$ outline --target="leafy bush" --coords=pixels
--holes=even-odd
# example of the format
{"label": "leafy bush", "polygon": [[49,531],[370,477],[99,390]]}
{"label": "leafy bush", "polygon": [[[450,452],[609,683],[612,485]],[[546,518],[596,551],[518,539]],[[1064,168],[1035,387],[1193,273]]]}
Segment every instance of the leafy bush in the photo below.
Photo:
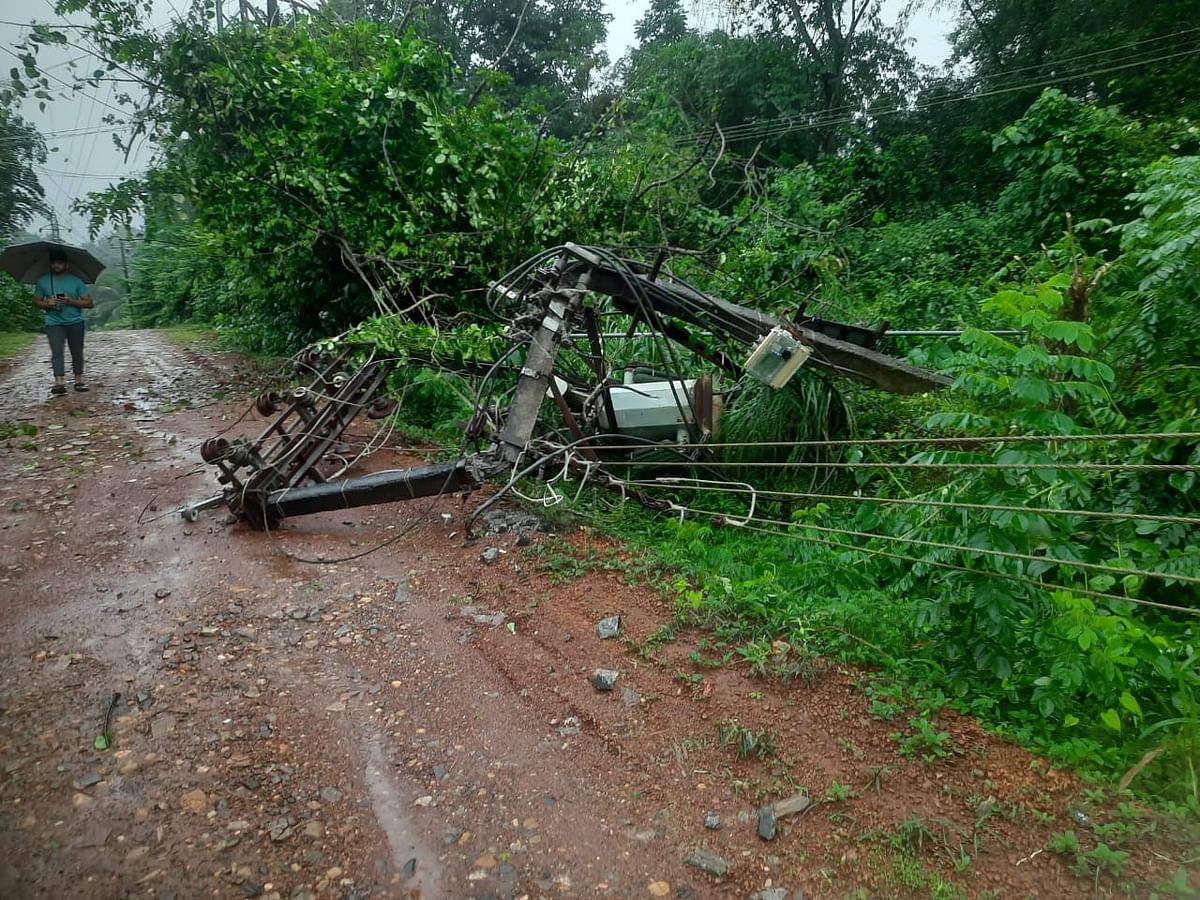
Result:
{"label": "leafy bush", "polygon": [[969,204],[959,204],[924,220],[888,222],[879,226],[850,229],[843,238],[851,263],[837,302],[871,318],[890,320],[895,328],[955,328],[969,323],[989,328],[992,324],[982,313],[981,303],[988,295],[987,283],[1020,246],[1008,222],[987,209]]}
{"label": "leafy bush", "polygon": [[44,320],[42,313],[33,304],[33,293],[31,287],[18,284],[7,275],[0,273],[0,319],[4,324],[4,331],[34,331],[40,329]]}
{"label": "leafy bush", "polygon": [[[999,211],[1012,217],[1034,243],[1058,231],[1066,213],[1081,222],[1099,218],[1113,218],[1123,208],[1125,196],[1135,188],[1138,171],[1182,137],[1170,128],[1148,127],[1119,113],[1115,108],[1105,108],[1070,98],[1058,90],[1049,89],[1033,104],[1021,119],[1000,131],[992,145],[1011,180],[999,198]],[[1196,136],[1181,136],[1194,143]]]}
{"label": "leafy bush", "polygon": [[[1133,470],[1093,474],[1079,464],[1179,460],[1200,463],[1200,446],[1191,440],[1087,441],[1088,433],[1124,429],[1112,402],[1116,372],[1101,359],[1091,325],[1068,317],[1076,308],[1071,292],[1098,264],[1069,254],[1081,267],[1010,284],[983,304],[990,319],[1028,332],[1029,340],[1011,342],[978,330],[968,331],[951,364],[956,386],[918,431],[962,436],[964,448],[919,453],[909,461],[946,467],[900,481],[887,472],[862,471],[829,493],[853,493],[882,502],[830,500],[793,513],[791,526],[774,539],[687,521],[675,526],[664,553],[694,579],[686,609],[721,629],[757,637],[781,634],[790,641],[878,664],[994,726],[1074,765],[1120,773],[1155,749],[1139,786],[1200,808],[1200,783],[1191,761],[1200,746],[1200,659],[1196,618],[1138,606],[1121,597],[1196,607],[1200,591],[1174,577],[1200,573],[1200,529],[1190,526],[1108,516],[1057,514],[1043,510],[1145,511],[1149,480],[1165,478]],[[1150,509],[1159,514],[1195,514],[1195,490],[1190,480],[1172,478]],[[990,435],[1031,436],[1029,444],[985,440]],[[1078,435],[1080,440],[1037,440],[1042,435]],[[1133,573],[1163,572],[1157,579]]]}
{"label": "leafy bush", "polygon": [[[480,305],[469,292],[556,236],[572,218],[544,195],[571,167],[554,168],[555,143],[487,100],[468,107],[452,90],[451,70],[444,52],[412,35],[398,37],[377,26],[359,24],[312,29],[231,30],[218,37],[182,28],[166,42],[158,67],[174,137],[166,140],[163,164],[139,189],[150,202],[150,238],[184,244],[172,251],[149,244],[140,255],[140,297],[149,318],[177,320],[198,314],[244,333],[263,348],[293,346],[321,335],[341,331],[376,311],[412,308],[429,313]],[[93,198],[95,221],[126,212],[139,194],[127,185]]]}
{"label": "leafy bush", "polygon": [[[1112,352],[1133,377],[1151,377],[1165,367],[1191,373],[1181,385],[1200,386],[1196,368],[1200,355],[1194,336],[1200,299],[1200,156],[1175,158],[1150,167],[1140,190],[1128,198],[1140,206],[1140,216],[1117,230],[1125,256],[1122,264],[1136,282],[1129,293],[1118,295],[1103,311],[1111,320],[1108,334],[1113,344]],[[1173,416],[1196,418],[1198,411],[1196,403],[1200,390],[1179,391],[1176,401],[1167,404]],[[1163,397],[1156,398],[1155,413],[1161,415]]]}

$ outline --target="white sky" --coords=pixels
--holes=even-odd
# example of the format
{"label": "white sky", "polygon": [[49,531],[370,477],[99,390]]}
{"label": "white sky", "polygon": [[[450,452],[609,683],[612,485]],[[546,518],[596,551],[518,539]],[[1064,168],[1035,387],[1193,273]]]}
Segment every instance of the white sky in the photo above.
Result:
{"label": "white sky", "polygon": [[[83,217],[70,211],[71,201],[143,169],[152,156],[152,149],[142,140],[127,159],[113,144],[111,130],[104,130],[103,116],[121,110],[114,97],[125,85],[108,82],[73,95],[56,77],[69,84],[72,80],[67,61],[75,58],[82,73],[97,68],[97,60],[71,47],[43,49],[40,59],[62,94],[41,113],[35,101],[27,101],[20,112],[46,135],[51,154],[38,173],[50,205],[55,209],[64,240],[85,241],[87,224]],[[53,0],[0,0],[0,77],[7,78],[8,70],[18,63],[12,49],[29,30],[22,23],[32,20],[61,23],[53,12]],[[920,62],[939,66],[948,53],[945,37],[953,22],[948,15],[922,10],[909,27],[913,53]],[[611,60],[616,60],[635,42],[634,27],[649,6],[649,0],[607,0],[605,7],[613,17],[606,46]],[[172,9],[184,9],[188,0],[156,0],[155,25],[166,24],[173,16]],[[884,0],[885,18],[893,19],[907,0]],[[49,234],[46,221],[34,221],[29,229]],[[224,0],[229,11],[236,10],[236,0]],[[716,25],[702,20],[701,25]]]}

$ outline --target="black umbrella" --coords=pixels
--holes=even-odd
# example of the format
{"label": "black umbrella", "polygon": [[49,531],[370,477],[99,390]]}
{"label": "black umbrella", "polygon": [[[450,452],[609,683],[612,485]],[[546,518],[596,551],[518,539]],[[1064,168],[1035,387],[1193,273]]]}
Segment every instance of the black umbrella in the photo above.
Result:
{"label": "black umbrella", "polygon": [[0,270],[9,274],[20,283],[35,283],[40,276],[50,271],[48,252],[55,248],[65,254],[68,260],[67,271],[76,275],[88,283],[93,283],[106,266],[85,249],[49,241],[36,241],[10,246],[0,252]]}

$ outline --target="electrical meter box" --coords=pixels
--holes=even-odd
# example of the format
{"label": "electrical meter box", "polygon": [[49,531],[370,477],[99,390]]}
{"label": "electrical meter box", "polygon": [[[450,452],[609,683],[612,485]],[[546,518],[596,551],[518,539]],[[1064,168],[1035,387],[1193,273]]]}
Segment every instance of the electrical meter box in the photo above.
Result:
{"label": "electrical meter box", "polygon": [[[634,382],[627,372],[625,384],[611,386],[610,394],[616,421],[616,430],[622,433],[658,440],[677,440],[684,441],[688,439],[688,427],[693,421],[691,406],[695,380]],[[602,408],[599,414],[601,424],[606,428],[613,427]]]}
{"label": "electrical meter box", "polygon": [[791,334],[781,327],[775,327],[757,342],[744,364],[744,368],[747,373],[774,389],[782,388],[808,359],[812,352],[812,348],[797,341]]}

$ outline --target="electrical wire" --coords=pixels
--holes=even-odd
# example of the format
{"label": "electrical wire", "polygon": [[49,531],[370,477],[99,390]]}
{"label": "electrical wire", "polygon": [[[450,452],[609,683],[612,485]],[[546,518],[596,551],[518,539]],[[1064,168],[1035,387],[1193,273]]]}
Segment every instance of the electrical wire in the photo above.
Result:
{"label": "electrical wire", "polygon": [[[1106,519],[1125,521],[1144,521],[1156,523],[1200,526],[1200,517],[1164,515],[1146,513],[1017,506],[920,499],[785,491],[755,488],[754,492],[757,497],[779,499],[805,499],[859,503],[971,510],[983,512],[1007,512],[1023,514]],[[673,489],[736,494],[745,492],[726,487],[688,485],[682,478],[665,477],[643,481],[627,481],[629,485],[637,487],[661,487]]]}
{"label": "electrical wire", "polygon": [[[848,103],[838,107],[787,116],[781,116],[756,122],[730,126],[721,130],[726,137],[738,136],[741,131],[759,126],[770,126],[774,124],[791,124],[798,118],[818,116],[827,121],[851,113],[871,112],[865,111],[857,104]],[[1079,59],[1100,55],[1111,55],[1115,57],[1109,63],[1123,63],[1134,58],[1129,56],[1117,57],[1116,52],[1136,45],[1140,42],[1108,49],[1079,57]],[[983,81],[1001,81],[1011,75],[1020,73],[1036,67],[1027,67],[981,77]],[[1073,72],[1059,73],[1054,76],[1054,81],[1069,80],[1094,73],[1079,69]],[[1162,56],[1149,56],[1135,60],[1135,64],[1158,61]],[[1200,29],[1194,28],[1176,33],[1168,37],[1183,36],[1200,32]],[[956,98],[936,98],[944,100],[988,95],[964,92]],[[1047,86],[1052,82],[1044,83],[1028,82],[1020,88]]]}
{"label": "electrical wire", "polygon": [[[1160,579],[1191,585],[1200,585],[1200,576],[1119,567],[1096,563],[1003,550],[987,547],[978,547],[875,532],[865,532],[847,528],[838,528],[759,517],[747,516],[747,520],[762,525],[769,525],[806,528],[823,534],[833,534],[862,539],[898,543],[910,546],[987,556],[997,559],[1013,560],[1044,565],[1057,565],[1110,575]],[[727,516],[728,512],[682,507],[697,514],[712,516]]]}
{"label": "electrical wire", "polygon": [[[950,437],[919,436],[908,438],[877,438],[794,441],[713,442],[707,445],[710,449],[725,449],[755,447],[785,447],[790,448],[844,446],[910,446],[915,444],[932,445],[950,445],[1002,443],[1077,443],[1167,440],[1200,440],[1200,432],[1139,432],[1135,433],[1097,433],[1026,435],[990,435]],[[614,445],[609,449],[637,449],[632,446]],[[684,444],[673,444],[668,443],[663,446],[691,446]]]}
{"label": "electrical wire", "polygon": [[[795,533],[794,529],[910,545],[1045,565],[1073,568],[1126,577],[1152,578],[1188,584],[1200,584],[1200,578],[1173,573],[1123,568],[1093,563],[1005,551],[844,529],[828,528],[811,524],[749,516],[744,524],[738,524],[741,529],[806,540],[853,551],[881,555],[916,564],[994,577],[1025,584],[1041,590],[1063,591],[1096,599],[1119,601],[1176,612],[1200,615],[1200,609],[1044,582],[998,571],[986,571],[925,558]],[[477,509],[472,520],[501,498],[510,487],[552,458],[603,436],[593,435],[557,448],[512,475],[508,484]],[[730,523],[728,511],[703,510],[671,503],[670,510],[683,515],[705,516],[722,523]],[[634,484],[609,475],[610,484],[624,492]],[[766,525],[791,530],[782,532]]]}
{"label": "electrical wire", "polygon": [[[826,116],[822,114],[809,114],[809,121],[796,122],[800,115],[779,120],[782,124],[771,124],[771,120],[766,120],[763,124],[753,123],[721,130],[727,140],[751,141],[781,136],[788,133],[829,128],[841,125],[853,124],[863,119],[926,111],[950,104],[1057,85],[1064,81],[1107,74],[1153,63],[1200,54],[1200,47],[1119,65],[1114,65],[1062,77],[972,93],[968,93],[900,106],[877,109],[867,108],[848,115]],[[707,139],[713,129],[709,128],[674,140],[676,146]]]}
{"label": "electrical wire", "polygon": [[1051,68],[1069,63],[1100,56],[1105,56],[1136,47],[1163,42],[1174,38],[1200,34],[1200,27],[1193,27],[1165,34],[1072,56],[1058,58],[1039,63],[1008,69],[995,73],[982,73],[972,76],[977,80],[988,80],[1041,69]]}
{"label": "electrical wire", "polygon": [[[889,463],[861,462],[755,461],[739,461],[731,464],[740,467],[771,468],[781,469],[823,467],[852,469],[947,470],[1044,470],[1114,472],[1122,471],[1175,473],[1180,472],[1200,472],[1200,464],[1112,464],[1090,463],[1029,463],[1025,462],[997,463],[956,462],[950,463],[920,462]],[[633,461],[623,464],[628,466],[687,465],[682,463],[647,461]]]}
{"label": "electrical wire", "polygon": [[[869,116],[876,114],[869,107],[865,109],[855,104],[845,104],[838,107],[761,120],[722,128],[721,133],[728,139],[747,139],[747,132],[763,127],[770,128],[777,124],[786,125],[795,123],[797,119],[811,119],[817,117],[816,127],[825,127],[843,121],[850,121],[861,115]],[[951,97],[942,96],[928,102],[940,102],[972,98],[1048,86],[1062,82],[1101,73],[1110,69],[1088,71],[1081,69],[1071,72],[1055,73],[1049,82],[1026,82],[1015,87],[1007,86],[983,92],[964,92]],[[1134,57],[1130,56],[1113,58],[1107,65],[1126,63],[1119,68],[1126,68],[1171,58],[1159,56]],[[1025,70],[1014,70],[985,78],[990,81],[1000,81],[1007,76]],[[1185,55],[1196,51],[1188,49],[1181,54]],[[706,136],[711,133],[710,129],[700,133]],[[907,111],[911,107],[896,107]],[[852,118],[843,120],[847,115]]]}
{"label": "electrical wire", "polygon": [[[830,540],[823,538],[786,532],[754,525],[744,525],[741,530],[766,534],[814,543],[855,552],[886,557],[920,566],[954,571],[1000,579],[1026,585],[1042,591],[1059,592],[1100,600],[1113,601],[1191,615],[1200,615],[1200,609],[1053,583],[1048,583],[1004,572],[982,570],[940,561]],[[715,513],[710,515],[714,521],[726,521],[725,513]],[[797,528],[807,528],[812,526],[786,523]]]}

